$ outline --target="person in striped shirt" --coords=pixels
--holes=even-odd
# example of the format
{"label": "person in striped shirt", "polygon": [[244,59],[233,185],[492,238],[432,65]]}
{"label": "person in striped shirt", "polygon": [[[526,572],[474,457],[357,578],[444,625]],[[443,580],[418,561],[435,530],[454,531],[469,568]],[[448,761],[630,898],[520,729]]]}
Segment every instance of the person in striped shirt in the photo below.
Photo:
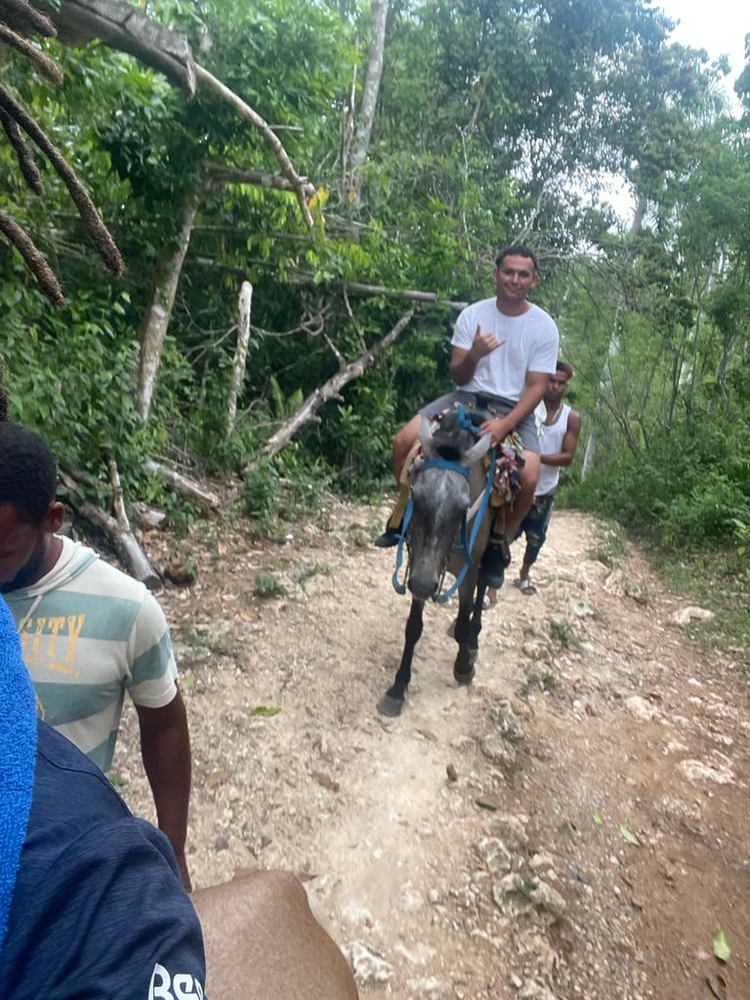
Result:
{"label": "person in striped shirt", "polygon": [[56,500],[56,462],[49,448],[37,434],[8,420],[0,422],[0,589],[13,615],[21,638],[23,655],[36,691],[39,716],[64,735],[105,772],[111,767],[126,690],[138,713],[143,762],[154,797],[159,826],[172,843],[186,887],[191,887],[185,853],[191,770],[190,744],[185,708],[176,683],[177,672],[167,622],[159,604],[146,587],[99,558],[93,550],[58,533],[64,517],[64,505]]}

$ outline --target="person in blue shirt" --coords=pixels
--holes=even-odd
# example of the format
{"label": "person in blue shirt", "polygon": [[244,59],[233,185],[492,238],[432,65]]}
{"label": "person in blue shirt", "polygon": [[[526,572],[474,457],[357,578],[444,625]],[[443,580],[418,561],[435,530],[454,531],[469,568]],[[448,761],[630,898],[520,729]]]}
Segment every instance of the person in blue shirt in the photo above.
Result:
{"label": "person in blue shirt", "polygon": [[342,954],[310,912],[304,889],[290,872],[260,872],[251,878],[186,894],[173,850],[166,836],[143,820],[135,819],[99,769],[64,737],[36,717],[34,692],[20,654],[20,644],[11,613],[0,597],[0,995],[5,1000],[202,1000],[206,995],[206,960],[201,923],[191,900],[195,901],[205,926],[210,968],[208,986],[211,999],[286,1000],[305,995],[306,1000],[357,1000],[356,986]]}

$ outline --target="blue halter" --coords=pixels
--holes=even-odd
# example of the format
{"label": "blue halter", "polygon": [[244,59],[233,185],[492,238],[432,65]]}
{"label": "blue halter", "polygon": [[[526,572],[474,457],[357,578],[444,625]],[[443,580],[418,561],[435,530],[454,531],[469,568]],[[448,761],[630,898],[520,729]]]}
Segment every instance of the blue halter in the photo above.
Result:
{"label": "blue halter", "polygon": [[[433,598],[437,603],[444,603],[449,600],[464,580],[472,561],[472,553],[482,523],[487,510],[494,482],[496,465],[495,447],[489,450],[490,462],[486,484],[480,504],[472,524],[471,537],[467,539],[467,523],[466,512],[462,515],[460,544],[454,547],[454,551],[462,551],[464,555],[464,562],[454,582],[449,589]],[[403,596],[406,592],[406,582],[400,583],[399,575],[403,562],[403,551],[406,537],[413,513],[413,499],[410,497],[405,511],[398,543],[395,569],[392,579],[393,586],[397,593]],[[470,469],[459,462],[441,458],[432,458],[423,462],[419,469],[436,468],[458,473],[470,482]],[[456,409],[456,426],[476,432],[476,427],[466,415],[464,407],[459,404]]]}

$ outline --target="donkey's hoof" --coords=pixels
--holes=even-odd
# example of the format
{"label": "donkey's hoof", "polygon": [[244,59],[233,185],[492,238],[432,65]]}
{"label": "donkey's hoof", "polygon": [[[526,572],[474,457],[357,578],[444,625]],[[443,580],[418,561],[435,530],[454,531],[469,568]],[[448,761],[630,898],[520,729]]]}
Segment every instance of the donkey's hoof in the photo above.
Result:
{"label": "donkey's hoof", "polygon": [[406,699],[401,699],[395,698],[386,693],[377,704],[377,709],[380,714],[389,717],[396,717],[400,716]]}
{"label": "donkey's hoof", "polygon": [[467,685],[471,684],[475,676],[475,668],[473,662],[467,672],[460,672],[458,666],[454,666],[454,677],[459,685]]}

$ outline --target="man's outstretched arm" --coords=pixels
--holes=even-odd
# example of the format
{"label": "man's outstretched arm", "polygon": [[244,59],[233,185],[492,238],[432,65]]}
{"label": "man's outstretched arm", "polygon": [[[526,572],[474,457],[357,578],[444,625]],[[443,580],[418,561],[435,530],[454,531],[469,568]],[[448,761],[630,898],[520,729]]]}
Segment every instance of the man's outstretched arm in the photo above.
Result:
{"label": "man's outstretched arm", "polygon": [[191,759],[189,735],[185,705],[178,690],[173,700],[162,708],[147,708],[136,704],[139,720],[143,763],[152,791],[156,808],[159,827],[169,839],[175,852],[185,887],[190,892],[191,886],[185,855],[185,848],[191,780]]}

